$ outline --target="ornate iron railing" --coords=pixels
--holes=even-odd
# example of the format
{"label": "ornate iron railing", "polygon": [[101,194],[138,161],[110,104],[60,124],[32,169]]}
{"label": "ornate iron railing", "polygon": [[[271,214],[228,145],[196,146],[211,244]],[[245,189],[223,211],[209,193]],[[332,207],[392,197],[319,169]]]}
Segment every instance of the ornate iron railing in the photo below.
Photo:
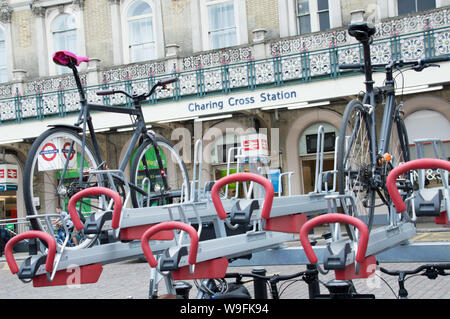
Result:
{"label": "ornate iron railing", "polygon": [[[354,73],[352,71],[340,71],[338,66],[340,63],[361,63],[362,49],[359,44],[347,38],[336,40],[341,35],[334,31],[334,36],[322,36],[328,39],[329,46],[315,50],[305,50],[301,43],[293,43],[300,39],[283,40],[270,44],[273,56],[265,59],[254,60],[246,50],[239,51],[241,55],[235,59],[238,60],[244,55],[248,59],[242,62],[227,63],[231,58],[223,59],[221,65],[202,67],[201,59],[205,59],[204,56],[199,56],[198,59],[192,59],[187,64],[197,64],[195,68],[186,68],[182,72],[173,71],[172,73],[163,72],[166,70],[156,64],[143,73],[131,69],[127,70],[110,70],[103,73],[104,82],[99,85],[87,86],[85,88],[89,102],[131,106],[130,103],[123,95],[99,97],[95,93],[97,90],[117,88],[129,92],[143,93],[149,90],[155,81],[168,75],[178,75],[179,81],[175,84],[175,91],[161,91],[149,101],[150,105],[162,99],[171,99],[175,101],[186,97],[201,97],[209,94],[225,94],[234,90],[253,90],[263,86],[280,86],[289,83],[309,82],[315,80],[337,78]],[[377,35],[372,46],[372,58],[374,63],[386,63],[393,59],[404,59],[405,60],[450,54],[450,26],[435,27],[439,22],[444,25],[448,23],[447,10],[445,10],[445,17],[437,16],[438,22],[433,22],[430,19],[415,19],[415,25],[408,24],[408,21],[400,20],[380,25]],[[57,85],[51,79],[42,82],[41,85],[25,84],[25,96],[16,92],[15,96],[0,99],[0,123],[15,121],[20,122],[25,120],[38,119],[52,116],[65,116],[79,110],[79,95],[67,75],[64,83],[67,83],[67,88],[59,83],[58,89],[42,90],[47,85],[50,89]],[[400,34],[398,29],[417,30],[413,32]],[[158,72],[152,72],[154,66]],[[445,20],[442,21],[438,19],[440,17]],[[130,76],[130,70],[134,73]],[[86,83],[85,76],[83,82]]]}

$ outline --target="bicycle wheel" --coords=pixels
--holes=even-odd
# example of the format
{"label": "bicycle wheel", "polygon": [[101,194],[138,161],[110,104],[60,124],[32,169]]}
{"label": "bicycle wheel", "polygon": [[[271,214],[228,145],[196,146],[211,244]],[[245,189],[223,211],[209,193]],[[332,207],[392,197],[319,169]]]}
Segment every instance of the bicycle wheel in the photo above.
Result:
{"label": "bicycle wheel", "polygon": [[143,207],[156,206],[180,202],[182,200],[189,199],[190,191],[190,185],[188,173],[184,161],[169,141],[161,137],[156,137],[155,139],[164,167],[163,173],[166,177],[168,185],[168,189],[164,189],[163,177],[159,168],[154,147],[150,140],[146,140],[137,150],[134,155],[132,162],[130,181],[133,185],[137,186],[141,191],[137,191],[132,188],[131,195],[133,207]]}
{"label": "bicycle wheel", "polygon": [[375,151],[373,143],[371,142],[370,121],[362,103],[357,100],[353,100],[347,106],[344,112],[337,148],[338,189],[340,194],[344,194],[353,193],[355,197],[356,211],[352,214],[360,216],[366,223],[370,232],[372,226],[375,204],[375,194],[376,190],[372,187],[371,182],[373,176],[375,157],[374,158]]}
{"label": "bicycle wheel", "polygon": [[[383,187],[383,193],[387,207],[391,207],[392,202],[386,186],[387,177],[392,169],[403,163],[410,161],[409,141],[405,125],[402,118],[396,114],[393,121],[393,125],[389,142],[389,146],[386,152],[389,154],[391,159],[389,163],[385,163],[385,165],[381,165],[381,169],[383,170],[381,175],[383,179],[382,183]],[[397,178],[398,182],[412,185],[411,177],[407,172]],[[403,197],[404,198],[408,197],[409,193],[407,191]],[[407,190],[407,187],[402,190]]]}
{"label": "bicycle wheel", "polygon": [[[69,128],[56,127],[46,131],[35,140],[28,154],[24,169],[23,188],[25,206],[28,215],[55,214],[57,205],[67,209],[69,198],[79,191],[87,187],[101,185],[101,176],[84,174],[87,170],[98,168],[99,163],[90,145],[86,143],[85,148],[83,169],[81,169],[81,149],[82,141],[77,131]],[[77,205],[79,213],[89,213],[95,208],[101,207],[101,197],[84,199]],[[34,218],[29,220],[33,229],[47,232],[55,236],[53,230],[43,218]],[[67,247],[67,249],[74,249],[88,247],[94,239],[95,235],[90,235],[89,239],[74,247]],[[79,175],[83,173],[83,181],[80,185]],[[62,170],[66,167],[65,175]]]}

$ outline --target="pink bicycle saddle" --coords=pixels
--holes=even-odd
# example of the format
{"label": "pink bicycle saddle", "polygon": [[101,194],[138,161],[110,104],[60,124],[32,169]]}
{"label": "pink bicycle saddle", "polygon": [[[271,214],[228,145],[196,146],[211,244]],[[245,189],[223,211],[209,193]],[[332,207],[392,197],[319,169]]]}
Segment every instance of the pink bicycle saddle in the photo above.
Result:
{"label": "pink bicycle saddle", "polygon": [[89,58],[85,57],[79,57],[74,54],[74,53],[67,51],[58,51],[53,54],[53,60],[56,64],[64,66],[68,66],[71,61],[78,67],[80,63],[85,62],[89,62]]}

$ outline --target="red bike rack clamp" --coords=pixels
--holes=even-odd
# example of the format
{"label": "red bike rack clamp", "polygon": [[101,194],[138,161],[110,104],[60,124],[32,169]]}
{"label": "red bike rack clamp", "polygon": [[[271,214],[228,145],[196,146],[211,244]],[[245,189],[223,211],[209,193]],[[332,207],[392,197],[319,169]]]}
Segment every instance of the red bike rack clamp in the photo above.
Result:
{"label": "red bike rack clamp", "polygon": [[190,237],[191,241],[190,245],[188,261],[190,265],[194,265],[196,262],[198,248],[198,244],[199,240],[197,232],[192,226],[185,223],[180,222],[176,221],[167,221],[155,225],[151,227],[146,231],[144,233],[141,238],[141,246],[144,254],[150,266],[154,268],[158,266],[158,263],[154,256],[149,244],[150,237],[157,233],[161,231],[168,230],[173,230],[177,229],[182,230],[188,233]]}
{"label": "red bike rack clamp", "polygon": [[17,235],[10,239],[7,243],[5,247],[5,257],[12,274],[16,274],[19,270],[13,254],[13,249],[16,244],[22,240],[27,239],[31,239],[38,238],[44,241],[48,244],[48,249],[45,267],[46,272],[50,274],[53,270],[53,265],[56,252],[56,241],[54,237],[47,233],[40,231],[32,230]]}
{"label": "red bike rack clamp", "polygon": [[68,207],[68,211],[75,227],[79,231],[85,227],[84,226],[79,217],[76,207],[77,202],[85,197],[90,196],[95,196],[104,195],[112,198],[114,202],[114,206],[111,226],[115,229],[119,228],[121,214],[123,202],[120,196],[117,192],[105,187],[98,186],[94,187],[87,188],[75,194],[69,201]]}
{"label": "red bike rack clamp", "polygon": [[364,222],[354,217],[348,215],[337,213],[329,213],[311,219],[302,226],[300,233],[300,240],[303,247],[306,255],[311,264],[317,264],[318,259],[314,251],[308,238],[308,234],[310,230],[317,226],[321,225],[325,223],[345,223],[350,224],[358,228],[360,232],[360,236],[357,253],[355,258],[357,262],[361,264],[365,262],[366,258],[365,256],[367,248],[369,236],[369,232],[367,227]]}
{"label": "red bike rack clamp", "polygon": [[429,158],[425,158],[421,159],[418,159],[406,162],[394,168],[389,174],[387,178],[387,188],[393,202],[398,213],[404,212],[406,210],[406,206],[400,195],[400,194],[396,185],[396,181],[397,177],[411,170],[420,169],[434,169],[438,168],[450,171],[450,161],[443,160],[439,159]]}
{"label": "red bike rack clamp", "polygon": [[218,215],[221,220],[227,218],[227,214],[220,199],[219,192],[221,188],[230,183],[235,182],[242,182],[251,181],[256,182],[260,184],[264,187],[265,191],[264,206],[263,204],[262,210],[261,217],[267,220],[270,219],[270,213],[272,206],[274,194],[274,189],[271,181],[264,177],[253,173],[235,173],[224,177],[215,182],[212,188],[211,193],[212,201]]}

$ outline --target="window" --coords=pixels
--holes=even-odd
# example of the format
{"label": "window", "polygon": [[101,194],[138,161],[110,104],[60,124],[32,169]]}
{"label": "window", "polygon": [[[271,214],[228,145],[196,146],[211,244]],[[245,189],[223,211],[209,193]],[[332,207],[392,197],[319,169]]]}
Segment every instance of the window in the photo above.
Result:
{"label": "window", "polygon": [[[52,24],[52,31],[54,51],[66,50],[74,53],[78,55],[77,35],[77,31],[76,22],[75,18],[71,15],[67,14],[62,14],[55,18]],[[57,74],[61,74],[71,72],[69,68],[60,66],[56,67]]]}
{"label": "window", "polygon": [[4,31],[0,28],[0,83],[3,83],[8,82],[7,65],[6,48]]}
{"label": "window", "polygon": [[398,14],[400,15],[404,15],[412,13],[430,10],[436,8],[436,0],[398,0]]}
{"label": "window", "polygon": [[155,40],[153,20],[153,11],[151,6],[147,3],[143,1],[138,1],[129,6],[127,13],[128,30],[129,48],[129,52],[130,62],[137,62],[155,59],[156,57]]}
{"label": "window", "polygon": [[210,49],[215,49],[237,45],[238,44],[237,35],[237,30],[235,18],[235,12],[234,1],[212,0],[208,0],[206,4],[208,17],[208,32]]}
{"label": "window", "polygon": [[[236,134],[229,133],[224,136],[220,136],[215,142],[211,150],[211,156],[212,164],[216,164],[227,163],[228,159],[228,156],[231,156],[231,162],[235,162],[235,156],[238,154],[237,149],[239,145],[238,140],[240,139]],[[233,149],[230,155],[230,149],[233,148]]]}
{"label": "window", "polygon": [[318,0],[318,9],[319,21],[320,29],[321,31],[330,29],[330,24],[329,5],[328,0]]}
{"label": "window", "polygon": [[297,9],[297,16],[298,34],[305,34],[317,31],[322,31],[330,29],[331,25],[330,18],[330,13],[329,0],[296,0]]}
{"label": "window", "polygon": [[297,3],[297,10],[299,34],[304,34],[311,33],[311,19],[309,7],[309,0],[298,0]]}

